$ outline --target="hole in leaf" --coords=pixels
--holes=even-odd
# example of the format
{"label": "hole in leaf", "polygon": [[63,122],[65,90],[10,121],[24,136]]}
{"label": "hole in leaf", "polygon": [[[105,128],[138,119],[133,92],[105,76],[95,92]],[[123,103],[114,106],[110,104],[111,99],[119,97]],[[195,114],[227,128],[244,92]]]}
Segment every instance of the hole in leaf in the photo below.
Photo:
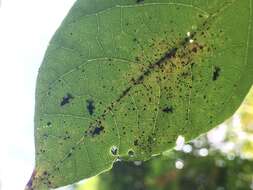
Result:
{"label": "hole in leaf", "polygon": [[118,148],[116,146],[112,146],[110,152],[111,150],[112,155],[117,155],[118,151]]}
{"label": "hole in leaf", "polygon": [[128,153],[129,158],[130,157],[134,157],[134,153],[135,154],[133,150],[129,150]]}

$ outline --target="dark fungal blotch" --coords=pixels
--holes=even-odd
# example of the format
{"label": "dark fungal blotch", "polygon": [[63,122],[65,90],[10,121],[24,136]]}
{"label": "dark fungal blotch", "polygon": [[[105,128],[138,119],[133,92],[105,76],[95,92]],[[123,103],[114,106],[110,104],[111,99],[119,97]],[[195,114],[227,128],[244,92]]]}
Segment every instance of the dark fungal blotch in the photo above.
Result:
{"label": "dark fungal blotch", "polygon": [[192,50],[192,52],[197,53],[198,50],[197,47],[193,47]]}
{"label": "dark fungal blotch", "polygon": [[94,101],[91,99],[90,99],[86,101],[87,105],[86,107],[90,115],[93,115],[95,108]]}
{"label": "dark fungal blotch", "polygon": [[70,103],[71,100],[75,98],[69,93],[66,94],[68,95],[65,95],[62,99],[61,104],[60,102],[60,106],[63,106],[69,103]]}
{"label": "dark fungal blotch", "polygon": [[145,71],[144,69],[144,72],[133,82],[135,86],[136,85],[141,84],[144,80],[144,78],[150,75],[152,71],[156,69],[157,68],[161,68],[163,64],[167,63],[165,62],[171,59],[176,55],[178,48],[173,48],[167,52],[158,60],[154,63],[149,65]]}
{"label": "dark fungal blotch", "polygon": [[173,113],[173,107],[172,106],[168,106],[164,108],[161,110],[165,113]]}
{"label": "dark fungal blotch", "polygon": [[219,78],[221,70],[219,67],[215,66],[214,68],[212,80],[215,81]]}
{"label": "dark fungal blotch", "polygon": [[[135,77],[131,77],[129,84],[126,88],[121,91],[115,101],[111,103],[108,107],[106,107],[101,115],[99,115],[97,120],[91,123],[88,130],[84,131],[87,136],[95,137],[101,134],[101,133],[105,133],[104,126],[101,125],[101,120],[105,120],[107,114],[114,109],[115,105],[120,104],[121,100],[127,96],[131,96],[129,94],[133,89],[136,85],[141,85],[145,86],[144,80],[149,77],[152,73],[160,71],[164,73],[165,66],[173,67],[169,72],[173,72],[173,69],[180,66],[188,68],[193,68],[195,63],[192,61],[190,55],[195,56],[195,53],[199,52],[199,50],[203,50],[203,45],[199,45],[197,42],[193,43],[189,40],[194,39],[196,42],[195,34],[196,36],[196,32],[192,32],[190,36],[184,38],[176,42],[173,47],[167,46],[169,47],[164,47],[165,51],[163,49],[161,53],[156,54],[154,60],[148,61],[149,65],[141,67],[140,74]],[[175,112],[174,107],[167,105],[163,107],[158,108],[163,112],[167,114],[171,114]],[[179,74],[181,73],[184,78],[191,77],[191,73],[187,70],[183,70]],[[147,139],[148,145],[147,149],[150,151],[152,149],[151,145],[153,142],[151,138]],[[134,146],[143,146],[141,140],[132,142]],[[172,94],[168,96],[167,100],[173,98]],[[122,135],[126,135],[128,133],[125,131],[123,131]],[[178,84],[177,89],[181,90],[182,88]],[[177,65],[178,60],[183,64]],[[161,78],[157,77],[158,82],[162,80]],[[129,111],[136,109],[134,108],[128,108]],[[140,54],[137,60],[142,59]],[[137,42],[139,41],[135,38],[132,40]],[[144,97],[144,92],[140,94]],[[143,110],[148,109],[144,106]],[[102,87],[106,89],[106,86]],[[176,60],[174,61],[174,57]],[[192,86],[189,87],[192,88]]]}
{"label": "dark fungal blotch", "polygon": [[140,60],[140,59],[137,55],[135,58],[136,63],[137,62],[141,61]]}
{"label": "dark fungal blotch", "polygon": [[180,47],[175,47],[171,48],[162,55],[156,62],[149,64],[147,68],[145,69],[143,69],[142,73],[135,79],[131,79],[131,85],[129,86],[124,90],[122,92],[116,100],[118,102],[119,102],[126,96],[127,96],[130,91],[134,86],[142,84],[146,77],[147,78],[153,72],[156,70],[164,68],[162,67],[167,64],[171,59],[175,58],[180,48],[186,48],[186,45],[189,43],[190,39],[194,38],[196,34],[196,32],[193,32],[190,37],[187,37],[180,41],[178,45]]}
{"label": "dark fungal blotch", "polygon": [[94,129],[90,131],[91,136],[94,137],[101,134],[102,131],[104,131],[104,127],[100,125],[97,126],[96,125]]}

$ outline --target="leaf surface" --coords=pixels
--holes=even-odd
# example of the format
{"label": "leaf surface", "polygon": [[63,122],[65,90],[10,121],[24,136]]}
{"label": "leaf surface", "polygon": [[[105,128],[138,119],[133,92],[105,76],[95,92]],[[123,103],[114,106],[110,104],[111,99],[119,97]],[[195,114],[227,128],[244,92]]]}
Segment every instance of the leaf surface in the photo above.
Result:
{"label": "leaf surface", "polygon": [[128,160],[146,160],[153,156],[173,147],[178,136],[182,135],[189,140],[207,131],[231,116],[238,107],[247,93],[253,81],[253,61],[252,0],[114,0],[78,0],[70,11],[51,41],[39,71],[37,82],[35,124],[36,156],[36,167],[31,186],[37,189],[44,189],[53,188],[73,183],[85,178],[96,175],[111,168],[114,161],[119,157]]}

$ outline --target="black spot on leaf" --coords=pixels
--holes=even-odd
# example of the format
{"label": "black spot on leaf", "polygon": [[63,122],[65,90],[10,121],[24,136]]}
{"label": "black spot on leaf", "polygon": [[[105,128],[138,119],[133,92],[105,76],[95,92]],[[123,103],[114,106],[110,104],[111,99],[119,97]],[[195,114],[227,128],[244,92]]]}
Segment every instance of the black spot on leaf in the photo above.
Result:
{"label": "black spot on leaf", "polygon": [[192,50],[192,52],[197,53],[198,50],[197,47],[193,47]]}
{"label": "black spot on leaf", "polygon": [[138,139],[137,139],[134,141],[134,145],[137,146],[138,146]]}
{"label": "black spot on leaf", "polygon": [[215,81],[219,78],[221,69],[219,67],[215,66],[213,74],[212,80]]}
{"label": "black spot on leaf", "polygon": [[93,100],[87,100],[86,103],[87,101],[87,106],[86,107],[90,115],[93,115],[95,109],[94,102]]}
{"label": "black spot on leaf", "polygon": [[[143,83],[144,79],[148,77],[152,72],[158,69],[160,69],[165,65],[166,65],[168,61],[175,57],[178,51],[178,47],[175,47],[170,49],[162,55],[162,57],[155,62],[151,64],[145,69],[143,71],[136,79],[131,79],[131,85],[124,90],[122,92],[118,98],[115,100],[118,102],[120,102],[129,92],[132,88],[132,87]],[[197,34],[195,32],[191,34],[191,36],[184,39],[179,43],[179,45],[185,47],[191,38],[195,38],[193,37]]]}
{"label": "black spot on leaf", "polygon": [[139,57],[135,57],[135,61],[139,62],[140,60],[140,58]]}
{"label": "black spot on leaf", "polygon": [[92,136],[93,137],[99,135],[100,135],[100,134],[104,129],[104,127],[102,126],[97,126],[92,130],[91,129],[90,133]]}
{"label": "black spot on leaf", "polygon": [[71,102],[69,101],[75,98],[69,93],[66,93],[68,94],[63,97],[61,102],[60,105],[63,106]]}
{"label": "black spot on leaf", "polygon": [[67,157],[69,158],[72,154],[73,153],[68,153]]}
{"label": "black spot on leaf", "polygon": [[140,84],[144,81],[144,77],[146,77],[150,75],[152,71],[156,69],[157,68],[161,68],[164,63],[165,65],[165,62],[173,58],[176,54],[178,50],[178,48],[173,48],[167,52],[158,60],[154,63],[149,65],[147,69],[134,81],[134,85],[136,85]]}
{"label": "black spot on leaf", "polygon": [[170,106],[168,106],[164,108],[163,109],[162,111],[166,113],[173,113],[173,108]]}
{"label": "black spot on leaf", "polygon": [[47,170],[46,172],[45,170],[43,173],[44,176],[47,176],[48,174]]}

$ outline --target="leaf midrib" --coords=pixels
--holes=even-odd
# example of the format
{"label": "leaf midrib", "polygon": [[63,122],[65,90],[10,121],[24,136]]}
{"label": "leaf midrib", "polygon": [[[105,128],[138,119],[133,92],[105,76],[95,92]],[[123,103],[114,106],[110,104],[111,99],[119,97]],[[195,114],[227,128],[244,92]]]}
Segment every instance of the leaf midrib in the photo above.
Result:
{"label": "leaf midrib", "polygon": [[[189,43],[189,39],[190,39],[197,35],[197,34],[205,29],[209,23],[208,22],[215,18],[222,12],[236,1],[236,0],[233,1],[228,3],[223,3],[225,4],[221,9],[214,13],[209,17],[198,27],[197,27],[196,31],[192,32],[192,35],[186,39],[187,38],[185,38],[178,43],[178,45],[165,52],[163,56],[155,62],[154,63],[147,66],[147,69],[144,70],[141,75],[138,76],[135,80],[130,82],[132,84],[126,88],[122,92],[116,100],[116,101],[111,104],[116,107],[117,103],[115,102],[118,102],[122,100],[130,91],[134,86],[141,84],[140,81],[144,82],[143,81],[145,77],[144,77],[144,73],[150,73],[146,76],[148,77],[151,73],[151,72],[158,68],[159,70],[159,65],[161,65],[170,60],[174,57],[179,49],[183,48]],[[63,156],[65,157],[59,161],[53,168],[50,173],[51,175],[57,168],[57,167],[65,161],[66,157],[67,156]],[[84,139],[85,135],[83,135],[80,140],[76,142],[74,147],[76,147],[80,145]],[[104,109],[107,110],[104,114],[108,114],[110,109]],[[75,151],[71,151],[72,149],[66,154],[67,155],[68,155],[70,151],[71,153]],[[141,81],[142,75],[144,78]],[[98,119],[102,116],[98,116],[98,118],[96,119]],[[252,2],[252,0],[249,1]],[[37,176],[40,177],[42,176]]]}

